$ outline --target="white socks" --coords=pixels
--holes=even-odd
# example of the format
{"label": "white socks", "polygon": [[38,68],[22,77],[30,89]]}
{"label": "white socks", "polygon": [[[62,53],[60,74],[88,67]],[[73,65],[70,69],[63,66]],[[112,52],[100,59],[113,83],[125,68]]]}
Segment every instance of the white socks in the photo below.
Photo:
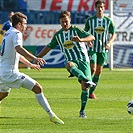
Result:
{"label": "white socks", "polygon": [[43,93],[38,93],[40,94],[35,94],[35,96],[38,102],[49,115],[50,117],[51,118],[56,115],[55,114],[53,111],[52,111],[50,106],[46,98]]}

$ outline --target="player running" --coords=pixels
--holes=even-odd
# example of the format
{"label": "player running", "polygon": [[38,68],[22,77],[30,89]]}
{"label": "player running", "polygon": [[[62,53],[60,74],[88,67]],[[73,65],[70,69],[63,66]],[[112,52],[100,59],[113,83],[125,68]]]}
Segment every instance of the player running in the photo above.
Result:
{"label": "player running", "polygon": [[[108,17],[104,15],[105,5],[105,4],[104,0],[97,0],[95,4],[96,11],[96,15],[93,16],[88,18],[86,21],[84,30],[87,31],[88,31],[93,35],[95,36],[95,41],[91,42],[88,44],[90,48],[89,49],[88,54],[90,58],[90,62],[92,78],[92,81],[97,85],[100,78],[100,76],[102,72],[103,67],[105,64],[106,63],[108,50],[110,49],[110,47],[114,41],[116,37],[114,24],[113,24],[112,20]],[[93,93],[96,87],[97,86],[94,86],[90,88],[89,94],[89,98],[91,98],[95,99],[96,97],[94,93]],[[108,39],[110,33],[111,35],[110,39],[109,37]]]}
{"label": "player running", "polygon": [[[16,12],[12,17],[12,26],[4,35],[2,43],[2,49],[0,55],[0,102],[6,97],[7,97],[11,89],[9,88],[18,88],[22,87],[34,92],[35,94],[35,96],[38,102],[42,107],[48,114],[50,118],[50,121],[56,124],[64,124],[64,122],[56,116],[54,112],[52,110],[45,96],[44,97],[42,86],[36,81],[23,73],[20,73],[18,67],[19,61],[20,61],[30,67],[36,69],[40,71],[40,65],[44,65],[46,63],[44,59],[35,57],[34,55],[30,54],[27,50],[22,47],[22,32],[23,34],[27,27],[27,16],[19,12]],[[33,64],[28,61],[25,57],[32,59],[37,62],[37,64]]]}

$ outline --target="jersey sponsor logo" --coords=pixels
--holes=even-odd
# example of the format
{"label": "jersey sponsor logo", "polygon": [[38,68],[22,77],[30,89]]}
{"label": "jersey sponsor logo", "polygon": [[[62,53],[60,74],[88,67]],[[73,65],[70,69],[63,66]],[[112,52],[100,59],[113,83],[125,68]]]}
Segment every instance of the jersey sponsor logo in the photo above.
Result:
{"label": "jersey sponsor logo", "polygon": [[105,30],[103,27],[99,26],[94,29],[97,34],[102,34]]}
{"label": "jersey sponsor logo", "polygon": [[70,40],[68,40],[64,42],[64,47],[67,49],[72,49],[74,45],[72,41]]}

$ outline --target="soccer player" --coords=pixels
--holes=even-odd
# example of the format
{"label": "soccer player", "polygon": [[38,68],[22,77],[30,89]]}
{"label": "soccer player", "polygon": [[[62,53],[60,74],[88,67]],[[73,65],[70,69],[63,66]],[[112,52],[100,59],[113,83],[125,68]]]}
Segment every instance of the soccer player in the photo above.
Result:
{"label": "soccer player", "polygon": [[12,19],[11,19],[14,14],[14,12],[12,11],[10,12],[9,13],[8,18],[9,20],[3,23],[2,28],[0,31],[0,35],[1,33],[3,36],[4,32],[5,31],[9,30],[9,29],[12,25]]}
{"label": "soccer player", "polygon": [[57,32],[56,32],[51,41],[47,46],[42,49],[42,50],[38,55],[38,57],[42,57],[47,54],[50,50],[55,48],[58,44],[59,45],[61,50],[64,54],[66,60],[65,63],[67,70],[71,73],[78,78],[78,80],[81,84],[82,91],[81,96],[81,108],[79,112],[80,113],[80,117],[85,118],[86,118],[85,112],[84,112],[88,99],[88,89],[92,84],[92,86],[95,85],[92,81],[91,76],[90,66],[89,62],[89,58],[88,56],[86,47],[85,42],[93,41],[95,39],[94,36],[93,36],[87,32],[86,32],[82,29],[74,25],[72,25],[70,24],[71,20],[70,13],[69,11],[62,11],[59,16],[59,20],[62,28]]}
{"label": "soccer player", "polygon": [[[34,92],[35,94],[35,96],[38,102],[42,107],[48,114],[50,118],[51,122],[55,123],[56,124],[64,124],[64,122],[58,118],[52,110],[45,96],[44,97],[42,86],[36,81],[27,75],[26,75],[23,73],[19,72],[18,66],[19,62],[20,61],[30,67],[36,69],[40,71],[40,65],[44,65],[46,63],[44,59],[35,57],[34,55],[30,54],[27,50],[22,47],[22,35],[26,29],[27,27],[27,16],[19,12],[16,12],[12,17],[12,26],[4,35],[2,42],[2,49],[0,55],[0,102],[6,97],[7,97],[12,87],[13,88],[18,88],[22,87]],[[37,62],[37,64],[33,64],[28,61],[25,57],[32,59]]]}
{"label": "soccer player", "polygon": [[[114,24],[113,24],[112,20],[108,17],[104,15],[105,5],[105,4],[104,0],[97,0],[95,4],[96,13],[97,14],[93,16],[88,18],[87,19],[86,21],[84,30],[87,31],[89,31],[93,36],[94,34],[95,39],[93,42],[89,42],[89,44],[88,44],[90,48],[89,49],[88,54],[90,58],[90,64],[91,68],[92,80],[96,85],[96,86],[91,87],[89,91],[89,98],[91,98],[95,99],[96,97],[94,93],[93,93],[97,85],[100,78],[100,76],[102,72],[103,67],[107,59],[107,53],[110,48],[110,47],[114,41],[116,37]],[[109,38],[107,37],[110,35],[111,35]]]}

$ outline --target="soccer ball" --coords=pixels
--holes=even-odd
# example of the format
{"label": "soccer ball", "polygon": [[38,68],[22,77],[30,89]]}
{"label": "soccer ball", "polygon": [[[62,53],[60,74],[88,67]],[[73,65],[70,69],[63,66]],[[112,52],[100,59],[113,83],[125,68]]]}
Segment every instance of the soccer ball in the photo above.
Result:
{"label": "soccer ball", "polygon": [[133,100],[132,100],[128,102],[127,106],[127,110],[129,114],[133,115]]}

